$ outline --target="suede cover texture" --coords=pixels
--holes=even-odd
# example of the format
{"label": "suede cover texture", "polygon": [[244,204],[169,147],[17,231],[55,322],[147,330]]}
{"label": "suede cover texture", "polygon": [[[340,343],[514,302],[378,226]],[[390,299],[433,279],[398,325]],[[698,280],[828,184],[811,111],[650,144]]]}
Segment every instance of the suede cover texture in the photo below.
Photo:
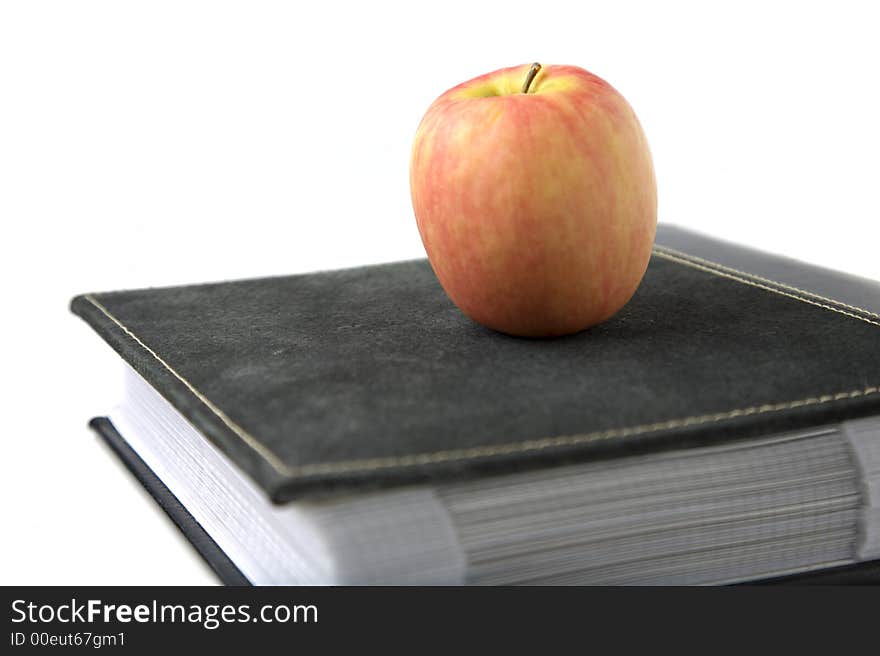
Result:
{"label": "suede cover texture", "polygon": [[608,322],[573,336],[550,340],[515,339],[484,328],[464,317],[446,297],[425,260],[293,276],[79,296],[71,307],[199,429],[278,502],[309,495],[502,472],[663,449],[712,444],[880,412],[880,318],[859,309],[718,271],[664,254],[656,251],[640,288],[629,304]]}

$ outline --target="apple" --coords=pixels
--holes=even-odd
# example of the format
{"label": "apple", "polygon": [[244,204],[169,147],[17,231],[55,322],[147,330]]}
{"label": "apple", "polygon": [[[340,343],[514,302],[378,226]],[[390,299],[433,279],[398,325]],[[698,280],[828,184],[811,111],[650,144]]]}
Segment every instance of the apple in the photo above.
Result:
{"label": "apple", "polygon": [[417,130],[411,155],[410,187],[418,229],[433,270],[450,299],[470,318],[497,331],[519,336],[544,337],[575,333],[610,318],[630,300],[646,271],[656,231],[657,215],[656,184],[648,143],[632,107],[610,84],[585,70],[574,66],[533,64],[501,69],[446,90],[429,108]]}

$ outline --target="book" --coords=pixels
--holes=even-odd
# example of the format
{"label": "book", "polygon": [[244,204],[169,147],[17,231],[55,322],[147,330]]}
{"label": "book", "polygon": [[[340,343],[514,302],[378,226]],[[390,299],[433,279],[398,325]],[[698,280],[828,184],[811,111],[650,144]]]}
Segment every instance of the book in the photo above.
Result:
{"label": "book", "polygon": [[225,581],[261,584],[713,584],[838,575],[855,581],[871,577],[880,553],[880,284],[712,239],[672,226],[661,225],[648,271],[633,300],[610,321],[576,335],[551,340],[513,339],[467,320],[449,301],[424,260],[282,277],[83,295],[71,305],[122,358],[127,390],[117,408],[92,424],[175,519]]}

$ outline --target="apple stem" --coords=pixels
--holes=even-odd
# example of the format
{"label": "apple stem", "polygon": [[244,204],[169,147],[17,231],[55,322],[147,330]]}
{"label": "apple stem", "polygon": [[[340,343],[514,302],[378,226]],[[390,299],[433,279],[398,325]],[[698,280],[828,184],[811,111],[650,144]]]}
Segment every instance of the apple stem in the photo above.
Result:
{"label": "apple stem", "polygon": [[528,72],[522,87],[521,93],[527,94],[532,83],[534,79],[540,71],[542,67],[541,63],[534,62],[531,66]]}

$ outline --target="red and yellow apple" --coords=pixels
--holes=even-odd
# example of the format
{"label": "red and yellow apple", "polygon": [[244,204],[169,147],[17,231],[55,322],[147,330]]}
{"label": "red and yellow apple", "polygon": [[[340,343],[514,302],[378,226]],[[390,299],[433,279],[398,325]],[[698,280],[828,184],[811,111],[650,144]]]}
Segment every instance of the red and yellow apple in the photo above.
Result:
{"label": "red and yellow apple", "polygon": [[461,84],[442,94],[430,107],[417,130],[411,156],[410,185],[418,229],[435,274],[451,300],[469,317],[497,331],[520,336],[557,336],[576,332],[610,318],[631,299],[647,268],[656,229],[656,187],[650,151],[638,119],[627,101],[607,82],[579,67],[535,64],[502,69]]}

